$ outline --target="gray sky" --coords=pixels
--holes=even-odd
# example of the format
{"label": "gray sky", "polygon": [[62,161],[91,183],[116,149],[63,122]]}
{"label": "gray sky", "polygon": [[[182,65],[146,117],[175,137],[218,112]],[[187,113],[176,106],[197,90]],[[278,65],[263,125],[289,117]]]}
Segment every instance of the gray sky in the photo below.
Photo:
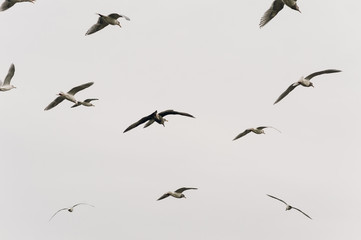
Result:
{"label": "gray sky", "polygon": [[[34,4],[22,3],[0,14],[1,44],[0,77],[3,81],[11,63],[15,63],[16,71],[12,82],[17,88],[0,94],[1,124],[1,162],[0,173],[1,191],[0,238],[9,240],[142,239],[280,239],[298,239],[358,240],[361,234],[360,153],[359,149],[361,89],[360,74],[360,36],[358,24],[361,2],[353,1],[343,4],[336,0],[299,1],[301,14],[286,7],[262,29],[258,28],[259,20],[273,1],[165,0],[39,1]],[[95,108],[70,108],[71,103],[65,101],[47,113],[43,111],[59,91],[67,91],[73,87],[94,80],[94,85],[76,95],[77,99],[98,98]],[[145,129],[139,127],[123,135],[123,130],[146,114],[171,109],[192,113],[197,119],[169,115],[165,128],[157,124]],[[315,88],[297,88],[276,106],[272,104],[284,90],[303,75],[330,68],[341,69],[342,73],[323,75],[313,79]],[[90,36],[83,35],[97,20],[96,12],[104,14],[116,12],[131,17],[131,22],[121,19],[122,28],[110,26]],[[156,201],[163,193],[183,186],[200,188],[186,193],[187,199],[167,199]],[[263,125],[275,126],[283,133],[268,128],[265,135],[252,134],[233,142],[233,138],[245,129]],[[314,219],[310,221],[297,211],[286,212],[283,204],[266,196],[274,195],[303,210]],[[49,224],[48,220],[57,209],[71,206],[78,202],[87,202],[97,207],[79,206],[72,214],[60,212]]]}

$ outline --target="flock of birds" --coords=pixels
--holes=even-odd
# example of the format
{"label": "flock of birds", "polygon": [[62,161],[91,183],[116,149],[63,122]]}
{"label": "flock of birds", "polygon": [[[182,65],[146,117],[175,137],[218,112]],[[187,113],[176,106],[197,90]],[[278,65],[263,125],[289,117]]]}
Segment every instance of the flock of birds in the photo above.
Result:
{"label": "flock of birds", "polygon": [[[80,106],[85,106],[87,107],[94,106],[91,102],[99,99],[95,98],[90,98],[80,101],[75,98],[75,94],[93,85],[95,82],[89,82],[75,87],[66,92],[60,92],[57,98],[50,103],[44,110],[46,111],[52,109],[65,100],[67,100],[73,103],[72,108]],[[144,128],[148,127],[155,122],[164,126],[166,120],[164,116],[171,115],[178,115],[193,118],[195,117],[188,113],[170,110],[160,112],[156,111],[144,117],[132,124],[124,130],[124,133],[129,131],[145,123]],[[266,11],[261,19],[259,26],[263,27],[277,15],[279,11],[281,11],[286,4],[291,9],[301,12],[295,0],[274,0],[270,8]],[[298,81],[291,84],[277,99],[274,103],[275,104],[283,99],[298,86],[309,87],[313,87],[313,84],[310,80],[315,77],[321,75],[341,72],[340,70],[332,69],[326,69],[328,70],[319,71],[311,74],[306,77],[301,77]],[[109,25],[117,25],[121,27],[120,23],[117,19],[123,18],[129,21],[130,19],[126,16],[115,13],[112,13],[107,16],[100,14],[97,23],[90,27],[90,28],[85,35],[89,35],[99,31]],[[0,91],[8,91],[17,87],[10,84],[15,72],[15,67],[12,63],[2,84],[0,81]],[[182,187],[173,192],[167,192],[157,199],[161,200],[171,196],[175,198],[186,198],[183,192],[187,190],[197,190],[197,188],[191,187]],[[236,136],[233,140],[236,140],[252,132],[256,134],[265,134],[264,129],[268,128],[272,128],[280,132],[280,131],[273,127],[269,126],[261,126],[256,128],[248,128]],[[29,2],[34,3],[35,0],[5,0],[0,7],[0,11],[4,11],[21,2]],[[80,205],[94,206],[87,203],[78,203],[69,208],[63,208],[55,212],[48,221],[53,219],[58,213],[64,211],[73,212],[74,208]],[[294,209],[300,212],[310,219],[313,219],[301,210],[290,205],[281,199],[268,194],[266,195],[281,202],[286,205],[286,210]]]}

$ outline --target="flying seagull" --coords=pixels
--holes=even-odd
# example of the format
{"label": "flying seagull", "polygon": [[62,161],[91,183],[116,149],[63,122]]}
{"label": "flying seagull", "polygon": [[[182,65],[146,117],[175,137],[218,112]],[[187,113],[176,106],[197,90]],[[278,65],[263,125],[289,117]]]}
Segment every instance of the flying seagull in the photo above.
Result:
{"label": "flying seagull", "polygon": [[164,194],[158,199],[157,200],[157,201],[161,200],[170,196],[177,198],[186,198],[184,194],[183,193],[184,191],[194,189],[192,190],[197,190],[197,188],[190,188],[185,187],[178,189],[174,192],[168,192]]}
{"label": "flying seagull", "polygon": [[286,202],[278,198],[271,195],[266,194],[268,195],[266,196],[268,196],[275,199],[280,201],[284,203],[286,206],[286,211],[289,210],[294,209],[300,212],[310,219],[313,219],[305,213],[299,209],[287,204]]}
{"label": "flying seagull", "polygon": [[89,107],[92,106],[96,106],[92,104],[91,101],[100,100],[98,99],[93,98],[91,99],[87,99],[83,101],[79,101],[72,106],[71,108],[77,107],[81,105]]}
{"label": "flying seagull", "polygon": [[96,14],[100,16],[99,17],[97,23],[92,26],[86,33],[85,35],[89,35],[94,33],[102,29],[108,25],[117,25],[120,27],[121,27],[120,22],[116,19],[120,18],[124,18],[129,21],[131,19],[124,15],[120,15],[116,13],[108,14],[110,15],[106,16],[98,13]]}
{"label": "flying seagull", "polygon": [[24,2],[29,2],[33,3],[36,1],[34,0],[5,0],[1,5],[0,7],[0,11],[4,11],[10,8],[17,3]]}
{"label": "flying seagull", "polygon": [[10,85],[10,82],[13,77],[15,72],[15,68],[14,64],[11,64],[11,65],[5,78],[4,82],[3,84],[0,80],[0,91],[6,91],[10,90],[17,87],[14,87],[16,86]]}
{"label": "flying seagull", "polygon": [[75,207],[79,205],[87,205],[93,207],[95,206],[85,203],[79,203],[74,205],[70,208],[63,208],[54,213],[53,215],[49,220],[49,221],[52,220],[52,219],[55,215],[61,211],[66,210],[69,212],[73,212]]}
{"label": "flying seagull", "polygon": [[95,83],[93,82],[88,82],[90,83],[86,83],[73,88],[71,90],[66,93],[61,92],[58,94],[56,94],[60,96],[58,97],[47,106],[44,110],[49,110],[53,108],[63,101],[65,99],[66,99],[76,104],[79,102],[74,98],[74,96],[75,94],[80,91],[84,89],[89,87]]}
{"label": "flying seagull", "polygon": [[149,115],[140,119],[140,120],[136,122],[131,125],[126,129],[125,129],[124,133],[146,122],[147,122],[144,127],[145,128],[149,126],[155,122],[164,126],[165,121],[167,121],[164,117],[164,116],[169,115],[180,115],[194,118],[195,117],[190,114],[182,112],[178,112],[173,110],[167,110],[159,113],[156,111]]}
{"label": "flying seagull", "polygon": [[260,23],[259,25],[261,29],[264,26],[278,14],[278,12],[282,10],[285,4],[292,9],[301,12],[296,2],[298,1],[296,0],[274,0],[270,8],[265,12],[260,21]]}
{"label": "flying seagull", "polygon": [[313,73],[306,77],[307,78],[302,77],[296,82],[292,84],[287,88],[285,92],[282,93],[274,103],[275,104],[282,100],[285,97],[295,88],[300,85],[304,86],[305,87],[310,87],[310,86],[314,87],[312,82],[310,82],[311,79],[316,76],[324,74],[334,73],[341,72],[340,70],[330,69],[326,70]]}
{"label": "flying seagull", "polygon": [[259,126],[261,127],[253,128],[249,128],[247,129],[243,132],[237,135],[233,140],[233,141],[246,135],[251,132],[254,132],[256,134],[265,134],[264,130],[262,129],[268,128],[272,128],[280,132],[279,130],[273,127],[269,126]]}

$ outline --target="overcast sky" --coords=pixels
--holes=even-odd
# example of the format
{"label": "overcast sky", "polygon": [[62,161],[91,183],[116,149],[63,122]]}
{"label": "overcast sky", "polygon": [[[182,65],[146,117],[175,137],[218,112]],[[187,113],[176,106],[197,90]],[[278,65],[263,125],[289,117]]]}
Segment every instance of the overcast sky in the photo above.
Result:
{"label": "overcast sky", "polygon": [[[343,4],[336,0],[298,1],[302,14],[286,7],[261,30],[258,26],[260,19],[273,2],[269,0],[206,0],[122,0],[83,1],[65,0],[38,1],[34,4],[21,3],[0,14],[1,43],[0,80],[4,79],[11,63],[15,64],[16,71],[12,82],[17,88],[0,94],[1,123],[0,146],[0,181],[1,191],[0,238],[8,240],[151,239],[198,239],[217,240],[221,239],[336,240],[342,239],[359,240],[361,235],[360,148],[361,119],[360,42],[359,11],[361,3],[354,0]],[[80,107],[71,109],[72,104],[66,100],[50,111],[43,110],[60,92],[90,81],[95,82],[93,86],[76,94],[77,99],[100,98],[92,108]],[[166,127],[156,124],[146,129],[139,127],[123,134],[124,129],[134,122],[156,110],[162,111],[169,109],[186,112],[197,117],[167,116]],[[286,88],[301,77],[324,69],[341,69],[341,73],[322,75],[312,79],[316,88],[298,87],[277,105],[272,104]],[[84,33],[98,20],[96,13],[109,14],[115,12],[129,17],[131,21],[120,20],[123,27],[109,26],[91,36]],[[265,135],[250,134],[236,141],[231,140],[245,128],[271,125],[283,133],[268,128]],[[185,193],[186,199],[169,198],[155,201],[164,193],[182,187],[198,187]],[[287,211],[282,203],[270,198],[266,194],[277,196],[312,216],[312,221],[295,210]],[[49,223],[49,218],[60,208],[69,207],[78,202],[86,202],[96,207],[80,206],[71,213],[62,211]]]}

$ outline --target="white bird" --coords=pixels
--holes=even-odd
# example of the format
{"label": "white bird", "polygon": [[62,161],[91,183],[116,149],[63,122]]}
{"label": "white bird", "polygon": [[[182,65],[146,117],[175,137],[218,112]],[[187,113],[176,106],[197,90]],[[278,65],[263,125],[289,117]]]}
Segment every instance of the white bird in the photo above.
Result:
{"label": "white bird", "polygon": [[117,25],[120,27],[121,27],[120,22],[116,19],[120,18],[124,18],[129,21],[131,19],[124,15],[120,15],[116,13],[109,14],[108,16],[102,15],[98,13],[96,14],[100,16],[99,17],[97,23],[92,26],[86,33],[85,35],[89,35],[98,31],[109,25]]}
{"label": "white bird", "polygon": [[10,86],[10,82],[13,77],[15,72],[15,68],[14,64],[11,64],[10,68],[9,69],[7,74],[3,83],[0,80],[0,91],[8,91],[14,88],[16,88],[15,86],[11,85]]}
{"label": "white bird", "polygon": [[95,206],[85,203],[79,203],[77,204],[76,204],[69,208],[63,208],[54,213],[53,215],[49,220],[49,221],[52,220],[52,219],[55,215],[61,211],[66,210],[69,212],[73,212],[75,207],[79,205],[87,205],[93,207]]}
{"label": "white bird", "polygon": [[4,11],[10,8],[17,3],[24,2],[29,2],[33,3],[36,1],[34,0],[5,0],[0,7],[0,11]]}
{"label": "white bird", "polygon": [[76,104],[79,102],[74,98],[74,96],[75,94],[80,91],[84,89],[89,87],[95,83],[93,82],[88,82],[90,83],[83,84],[79,86],[72,88],[71,90],[66,93],[61,92],[58,94],[56,94],[60,97],[58,97],[47,106],[44,110],[49,110],[56,106],[60,103],[65,99],[66,99]]}
{"label": "white bird", "polygon": [[183,193],[184,191],[189,190],[197,190],[197,188],[190,188],[184,187],[179,189],[178,189],[174,192],[168,192],[162,195],[157,201],[161,200],[170,196],[177,198],[186,198],[184,194]]}
{"label": "white bird", "polygon": [[285,4],[292,9],[301,12],[296,2],[298,1],[296,0],[274,0],[270,8],[266,11],[262,17],[259,25],[261,29],[264,26],[272,19],[278,14],[278,12],[282,10]]}
{"label": "white bird", "polygon": [[266,194],[268,195],[266,196],[268,196],[275,199],[280,201],[283,202],[286,206],[286,211],[293,209],[294,209],[300,212],[310,219],[313,219],[305,213],[299,209],[292,206],[288,204],[284,201],[278,198],[271,195]]}
{"label": "white bird", "polygon": [[341,72],[340,70],[330,69],[326,70],[313,73],[306,77],[307,78],[302,77],[296,82],[290,85],[279,97],[274,103],[275,104],[282,100],[285,97],[295,88],[300,85],[304,86],[305,87],[314,87],[312,82],[310,82],[311,79],[316,76],[324,74],[334,73]]}
{"label": "white bird", "polygon": [[279,130],[273,127],[269,126],[259,126],[261,127],[253,128],[249,128],[244,131],[236,136],[233,140],[233,141],[246,135],[251,132],[254,132],[256,134],[265,134],[264,130],[262,129],[268,128],[272,128],[278,131],[279,132],[280,132]]}
{"label": "white bird", "polygon": [[81,105],[89,107],[92,106],[96,106],[92,104],[91,101],[100,100],[98,99],[93,98],[91,99],[87,99],[83,101],[79,101],[72,106],[71,108],[77,107]]}
{"label": "white bird", "polygon": [[145,128],[149,126],[155,122],[164,126],[165,121],[167,121],[164,117],[167,115],[180,115],[194,118],[195,117],[190,114],[182,112],[178,112],[173,110],[167,110],[159,113],[156,111],[149,115],[140,119],[140,120],[132,124],[126,129],[125,129],[123,133],[124,133],[146,122],[147,122],[144,127]]}

